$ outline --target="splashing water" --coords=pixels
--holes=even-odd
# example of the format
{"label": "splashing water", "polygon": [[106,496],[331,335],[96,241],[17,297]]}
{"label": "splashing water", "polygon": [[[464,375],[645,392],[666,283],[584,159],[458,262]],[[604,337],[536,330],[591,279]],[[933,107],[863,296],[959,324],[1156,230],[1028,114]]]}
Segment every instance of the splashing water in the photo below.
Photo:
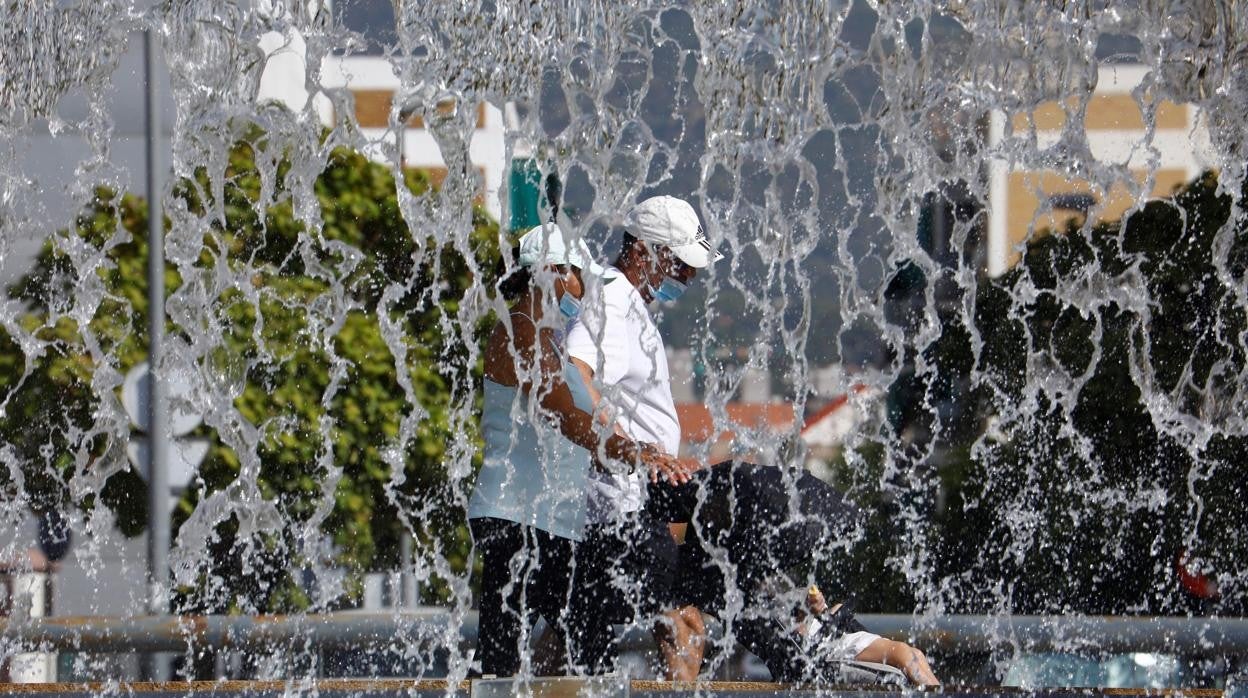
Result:
{"label": "splashing water", "polygon": [[[860,611],[954,614],[1243,614],[1248,383],[1248,242],[1244,211],[1248,17],[1235,3],[906,2],[624,3],[619,2],[395,2],[395,40],[380,57],[400,84],[383,134],[359,124],[359,95],[330,77],[368,43],[318,2],[10,3],[0,10],[0,254],[49,235],[47,248],[5,296],[0,380],[1,516],[16,531],[30,512],[68,515],[76,560],[99,594],[89,608],[142,610],[142,590],[119,591],[105,542],[142,531],[144,480],[125,455],[133,431],[119,397],[125,374],[146,358],[146,203],[126,193],[113,100],[129,35],[149,28],[159,36],[173,100],[171,179],[165,189],[168,337],[157,369],[190,385],[182,399],[211,450],[175,509],[170,608],[191,615],[337,611],[362,597],[364,573],[399,568],[417,579],[423,602],[451,609],[446,628],[393,638],[408,674],[465,676],[472,658],[457,643],[474,598],[464,510],[479,460],[481,339],[505,306],[492,289],[501,250],[513,244],[481,207],[488,191],[472,151],[479,105],[519,107],[505,134],[505,158],[530,147],[565,186],[560,222],[609,260],[623,213],[641,197],[666,192],[696,203],[711,241],[726,254],[678,305],[659,310],[669,346],[692,351],[698,401],[751,459],[813,465],[866,512],[858,534],[827,547],[807,572],[859,597]],[[267,59],[260,38],[273,32],[304,45],[307,101],[293,110],[257,98]],[[31,152],[42,133],[83,140],[65,210],[44,207]],[[752,376],[763,374],[790,414],[780,432],[743,430],[730,416]],[[400,172],[394,134],[410,114],[420,117],[445,166],[444,178]],[[841,444],[793,450],[803,419],[843,394],[859,418]],[[244,655],[250,675],[296,678],[325,670],[310,644]],[[1198,599],[1176,574],[1176,559],[1216,590]],[[98,657],[75,668],[81,677],[109,676],[112,665]],[[129,559],[123,577],[142,580],[142,563]],[[26,552],[19,536],[3,552],[12,559]]]}

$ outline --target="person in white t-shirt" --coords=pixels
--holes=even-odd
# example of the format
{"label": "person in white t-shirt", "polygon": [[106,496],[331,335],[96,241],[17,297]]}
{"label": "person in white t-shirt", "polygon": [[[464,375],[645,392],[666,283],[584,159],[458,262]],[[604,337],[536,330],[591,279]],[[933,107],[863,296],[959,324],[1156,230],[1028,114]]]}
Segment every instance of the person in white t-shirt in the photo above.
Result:
{"label": "person in white t-shirt", "polygon": [[[566,353],[587,379],[599,424],[667,454],[678,455],[681,434],[672,394],[664,341],[647,307],[654,300],[674,302],[702,268],[723,257],[709,245],[695,210],[685,201],[666,195],[642,200],[626,215],[623,245],[618,259],[586,289],[582,313],[569,329]],[[575,553],[568,627],[569,658],[575,669],[597,675],[614,669],[616,650],[612,624],[646,620],[667,609],[678,552],[666,520],[645,510],[646,474],[618,467],[602,456],[589,476],[586,533]]]}

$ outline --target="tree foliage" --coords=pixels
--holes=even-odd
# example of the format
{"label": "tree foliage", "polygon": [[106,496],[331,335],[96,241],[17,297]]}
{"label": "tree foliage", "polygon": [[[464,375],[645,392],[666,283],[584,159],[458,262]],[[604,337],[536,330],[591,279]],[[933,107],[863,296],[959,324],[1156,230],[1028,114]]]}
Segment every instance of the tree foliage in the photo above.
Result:
{"label": "tree foliage", "polygon": [[[185,602],[202,610],[278,611],[307,605],[294,574],[321,552],[299,549],[295,531],[332,497],[332,506],[319,527],[334,544],[328,562],[358,571],[394,566],[405,527],[416,535],[416,543],[463,570],[469,545],[447,468],[448,444],[479,438],[462,402],[479,369],[475,354],[458,337],[480,337],[482,324],[457,332],[459,304],[471,288],[487,282],[499,259],[497,227],[478,207],[467,240],[473,260],[432,231],[408,231],[391,170],[351,150],[335,148],[314,184],[322,224],[312,232],[283,192],[291,164],[253,129],[232,147],[223,177],[202,172],[174,186],[173,203],[208,223],[195,273],[248,273],[245,284],[220,295],[203,312],[223,327],[212,360],[224,378],[242,383],[233,409],[261,432],[258,473],[242,473],[245,460],[206,425],[198,433],[213,440],[209,454],[173,516],[179,526],[206,500],[242,478],[253,478],[266,503],[280,512],[284,530],[243,531],[238,513],[215,523],[208,541],[212,572]],[[119,452],[129,427],[101,424],[101,378],[114,380],[147,357],[147,206],[141,198],[100,189],[74,226],[49,240],[32,269],[10,292],[27,306],[17,325],[0,335],[0,394],[7,398],[0,428],[10,466],[4,492],[11,498],[27,497],[34,508],[108,505],[124,533],[135,535],[145,527],[146,484]],[[338,294],[349,311],[327,329],[315,309]],[[404,417],[415,410],[417,427],[404,452],[392,453]],[[426,175],[409,170],[404,185],[417,198],[433,191]],[[166,288],[171,295],[184,281],[173,265],[166,267]],[[200,329],[169,323],[168,332],[175,338]],[[98,305],[82,298],[98,289]],[[403,291],[383,302],[383,292]],[[338,478],[328,495],[321,489]]]}
{"label": "tree foliage", "polygon": [[902,609],[938,602],[948,612],[1176,613],[1203,607],[1177,584],[1177,559],[1217,580],[1227,613],[1244,596],[1247,522],[1242,504],[1248,497],[1248,439],[1242,430],[1248,335],[1244,297],[1248,259],[1248,219],[1242,205],[1218,189],[1217,176],[1206,173],[1168,199],[1150,202],[1123,220],[1038,234],[1018,266],[997,280],[982,279],[970,297],[941,310],[940,338],[911,352],[891,390],[889,449],[874,441],[849,454],[843,483],[875,511],[864,543],[858,548],[852,570],[872,583],[864,591],[868,607]]}

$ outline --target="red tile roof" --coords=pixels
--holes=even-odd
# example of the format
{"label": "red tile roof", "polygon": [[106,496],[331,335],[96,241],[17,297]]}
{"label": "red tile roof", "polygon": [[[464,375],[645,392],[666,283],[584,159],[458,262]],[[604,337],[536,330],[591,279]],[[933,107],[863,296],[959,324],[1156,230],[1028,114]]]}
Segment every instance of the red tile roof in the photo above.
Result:
{"label": "red tile roof", "polygon": [[707,406],[700,403],[684,403],[676,405],[677,415],[681,428],[683,441],[700,443],[712,440],[732,439],[737,430],[763,430],[781,432],[791,429],[795,421],[793,404],[780,402],[758,403],[746,403],[736,402],[726,404],[727,422],[716,425]]}
{"label": "red tile roof", "polygon": [[[849,399],[849,395],[846,394],[835,397],[819,410],[807,418],[804,423],[801,432],[805,433],[811,429],[821,421],[845,406]],[[865,385],[857,384],[852,388],[855,393],[862,393],[868,389]]]}

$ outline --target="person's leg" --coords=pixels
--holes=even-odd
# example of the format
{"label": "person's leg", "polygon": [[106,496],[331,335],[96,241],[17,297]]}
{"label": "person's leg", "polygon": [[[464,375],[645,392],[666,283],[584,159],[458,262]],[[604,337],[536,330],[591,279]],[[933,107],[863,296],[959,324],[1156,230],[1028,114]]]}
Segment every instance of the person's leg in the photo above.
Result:
{"label": "person's leg", "polygon": [[665,676],[668,680],[692,682],[696,680],[700,671],[704,655],[706,631],[701,613],[696,606],[688,605],[663,613],[664,618],[655,624],[654,634],[665,664]]}
{"label": "person's leg", "polygon": [[[635,590],[629,600],[628,617],[638,623],[653,621],[650,626],[656,644],[665,663],[664,674],[678,680],[695,680],[701,665],[701,637],[705,634],[697,608],[690,608],[688,616],[682,616],[681,612],[686,603],[675,594],[675,582],[679,558],[678,546],[668,522],[644,512],[631,522],[631,530],[627,533],[628,549],[621,572],[625,580],[625,588]],[[698,650],[692,648],[696,642]]]}
{"label": "person's leg", "polygon": [[545,630],[537,639],[533,656],[533,670],[537,676],[551,676],[567,674],[566,615],[569,599],[574,545],[572,541],[535,529],[533,533],[538,549],[538,567],[529,588],[530,604],[546,622]]}
{"label": "person's leg", "polygon": [[939,681],[935,676],[925,656],[920,650],[902,642],[881,638],[874,641],[858,654],[855,659],[862,661],[881,663],[900,669],[912,682],[922,685],[938,685]]}
{"label": "person's leg", "polygon": [[472,519],[470,524],[475,546],[482,560],[481,596],[479,600],[479,612],[477,657],[481,663],[481,674],[503,676],[515,675],[520,661],[519,648],[522,620],[518,610],[521,587],[513,578],[512,563],[525,547],[524,533],[521,526],[512,522],[490,518]]}
{"label": "person's leg", "polygon": [[617,567],[614,562],[623,556],[622,542],[607,526],[588,526],[583,540],[575,546],[568,606],[566,639],[571,671],[591,675],[607,673],[614,669],[613,641],[614,635],[613,624],[622,601],[612,581]]}
{"label": "person's leg", "polygon": [[568,645],[575,670],[595,674],[607,673],[614,669],[618,649],[613,624],[635,621],[648,623],[671,605],[672,582],[676,564],[676,546],[665,521],[658,521],[643,515],[630,516],[617,524],[588,527],[584,540],[576,547],[569,614]]}
{"label": "person's leg", "polygon": [[538,637],[534,648],[533,659],[533,671],[535,676],[562,676],[569,674],[568,651],[565,632],[557,631],[552,625],[547,625]]}
{"label": "person's leg", "polygon": [[673,609],[665,612],[663,621],[655,628],[655,637],[665,664],[664,675],[670,680],[694,681],[700,673],[706,654],[706,633],[703,612],[713,615],[724,609],[724,586],[721,572],[704,548],[696,526],[683,524],[672,524],[673,538],[681,543],[678,547],[678,560],[672,592]]}
{"label": "person's leg", "polygon": [[739,617],[733,625],[738,642],[765,663],[774,682],[791,683],[806,680],[814,673],[808,654],[802,650],[789,623],[770,617],[750,613],[748,617]]}

